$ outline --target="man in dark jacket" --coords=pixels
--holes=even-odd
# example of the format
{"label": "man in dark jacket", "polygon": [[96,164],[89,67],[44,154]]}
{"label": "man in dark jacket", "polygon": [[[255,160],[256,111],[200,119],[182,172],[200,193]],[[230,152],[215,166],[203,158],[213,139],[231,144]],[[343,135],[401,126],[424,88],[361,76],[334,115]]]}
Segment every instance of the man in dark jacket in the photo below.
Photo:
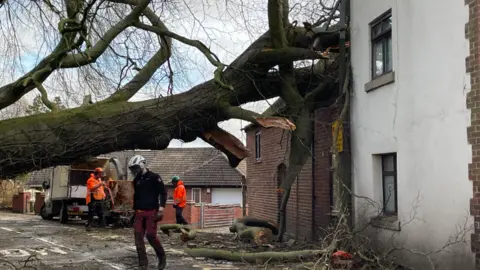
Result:
{"label": "man in dark jacket", "polygon": [[167,190],[161,178],[158,174],[152,172],[146,168],[146,159],[139,155],[135,155],[127,165],[134,177],[133,183],[134,187],[134,197],[133,208],[135,212],[134,227],[135,244],[141,269],[147,269],[148,265],[148,261],[145,247],[144,238],[145,234],[148,241],[156,253],[158,260],[158,269],[165,269],[166,265],[166,254],[157,236],[157,224],[163,217],[163,210],[165,206],[167,198]]}

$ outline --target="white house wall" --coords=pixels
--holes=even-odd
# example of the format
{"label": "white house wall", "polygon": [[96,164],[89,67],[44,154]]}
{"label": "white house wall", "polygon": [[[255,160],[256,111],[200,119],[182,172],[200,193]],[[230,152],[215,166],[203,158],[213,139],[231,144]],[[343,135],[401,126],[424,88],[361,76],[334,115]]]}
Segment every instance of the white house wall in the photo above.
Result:
{"label": "white house wall", "polygon": [[212,188],[212,204],[238,204],[242,205],[242,189],[240,188]]}
{"label": "white house wall", "polygon": [[[466,107],[466,95],[470,88],[470,80],[466,74],[465,59],[470,52],[464,29],[468,19],[468,10],[463,1],[453,0],[351,0],[351,46],[354,88],[351,113],[352,166],[354,190],[357,195],[366,196],[381,203],[382,195],[380,160],[372,155],[393,152],[397,152],[398,198],[398,207],[401,230],[372,229],[385,244],[393,234],[397,246],[402,246],[422,252],[429,252],[439,249],[462,228],[471,227],[473,222],[469,214],[469,200],[472,196],[472,185],[468,178],[468,164],[471,160],[471,150],[467,142],[467,127],[470,123],[470,114]],[[393,70],[395,74],[395,82],[369,92],[365,92],[365,84],[371,80],[371,52],[369,23],[392,7]],[[447,248],[457,253],[440,252],[432,257],[438,269],[474,269],[474,258],[469,242]],[[427,258],[403,251],[400,255],[402,262],[416,266],[420,269],[430,269]],[[372,206],[365,212],[366,201],[354,198],[356,222],[363,222],[365,215],[372,215]],[[464,235],[468,241],[471,232]],[[410,220],[414,219],[407,225],[403,224]]]}

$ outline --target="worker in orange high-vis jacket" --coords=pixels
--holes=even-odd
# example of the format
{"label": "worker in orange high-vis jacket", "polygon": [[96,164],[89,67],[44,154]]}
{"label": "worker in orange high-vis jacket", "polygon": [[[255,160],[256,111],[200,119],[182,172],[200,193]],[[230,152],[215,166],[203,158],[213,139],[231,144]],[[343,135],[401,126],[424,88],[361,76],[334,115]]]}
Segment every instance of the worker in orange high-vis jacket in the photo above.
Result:
{"label": "worker in orange high-vis jacket", "polygon": [[179,224],[186,225],[189,223],[184,219],[183,214],[183,210],[185,207],[187,203],[187,197],[186,190],[183,182],[178,176],[174,176],[173,178],[172,176],[172,182],[174,189],[175,187],[173,195],[174,203],[173,207],[175,208],[176,219],[176,223]]}
{"label": "worker in orange high-vis jacket", "polygon": [[104,210],[104,201],[106,196],[104,189],[105,184],[102,179],[104,172],[102,168],[96,168],[87,181],[87,190],[86,201],[88,208],[88,220],[86,226],[86,230],[88,231],[91,229],[94,213],[96,213],[99,219],[101,227],[105,227]]}

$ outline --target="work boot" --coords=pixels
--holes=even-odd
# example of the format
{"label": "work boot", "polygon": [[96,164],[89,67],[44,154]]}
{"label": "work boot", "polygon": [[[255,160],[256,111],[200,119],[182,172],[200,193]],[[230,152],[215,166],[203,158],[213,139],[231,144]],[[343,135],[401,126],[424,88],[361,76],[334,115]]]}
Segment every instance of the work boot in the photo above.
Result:
{"label": "work boot", "polygon": [[159,262],[157,268],[158,270],[162,270],[166,268],[167,263],[166,258],[166,256],[163,256],[160,260],[159,258]]}

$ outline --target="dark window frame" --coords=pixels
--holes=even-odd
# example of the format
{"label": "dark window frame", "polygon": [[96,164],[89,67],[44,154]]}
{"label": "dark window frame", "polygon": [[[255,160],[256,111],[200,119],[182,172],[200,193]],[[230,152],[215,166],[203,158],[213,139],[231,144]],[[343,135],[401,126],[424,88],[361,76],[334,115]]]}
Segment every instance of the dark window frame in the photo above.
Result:
{"label": "dark window frame", "polygon": [[[383,29],[384,22],[392,18],[392,10],[390,9],[382,14],[369,24],[370,28],[371,52],[371,69],[372,79],[374,79],[393,71],[393,62],[392,64],[393,56],[392,52],[392,59],[390,59],[390,68],[387,67],[388,51],[388,40],[392,38],[392,29],[391,25],[388,29]],[[378,43],[382,44],[383,57],[382,60],[382,73],[377,75],[376,72],[376,61],[375,48]],[[379,33],[375,34],[374,29],[377,25],[381,25],[382,29]],[[392,48],[389,49],[392,50]]]}
{"label": "dark window frame", "polygon": [[261,159],[261,132],[259,131],[258,130],[255,134],[255,159],[256,161],[260,161]]}
{"label": "dark window frame", "polygon": [[[381,155],[382,169],[382,186],[383,208],[383,213],[387,216],[396,216],[398,213],[398,200],[397,195],[398,191],[397,178],[397,154],[395,153],[391,153],[387,154]],[[394,198],[395,196],[394,205],[394,211],[386,211],[386,207],[387,203],[385,199],[385,177],[387,176],[393,176],[394,178]],[[393,156],[393,171],[387,171],[385,167],[386,164],[385,159],[392,156]]]}

